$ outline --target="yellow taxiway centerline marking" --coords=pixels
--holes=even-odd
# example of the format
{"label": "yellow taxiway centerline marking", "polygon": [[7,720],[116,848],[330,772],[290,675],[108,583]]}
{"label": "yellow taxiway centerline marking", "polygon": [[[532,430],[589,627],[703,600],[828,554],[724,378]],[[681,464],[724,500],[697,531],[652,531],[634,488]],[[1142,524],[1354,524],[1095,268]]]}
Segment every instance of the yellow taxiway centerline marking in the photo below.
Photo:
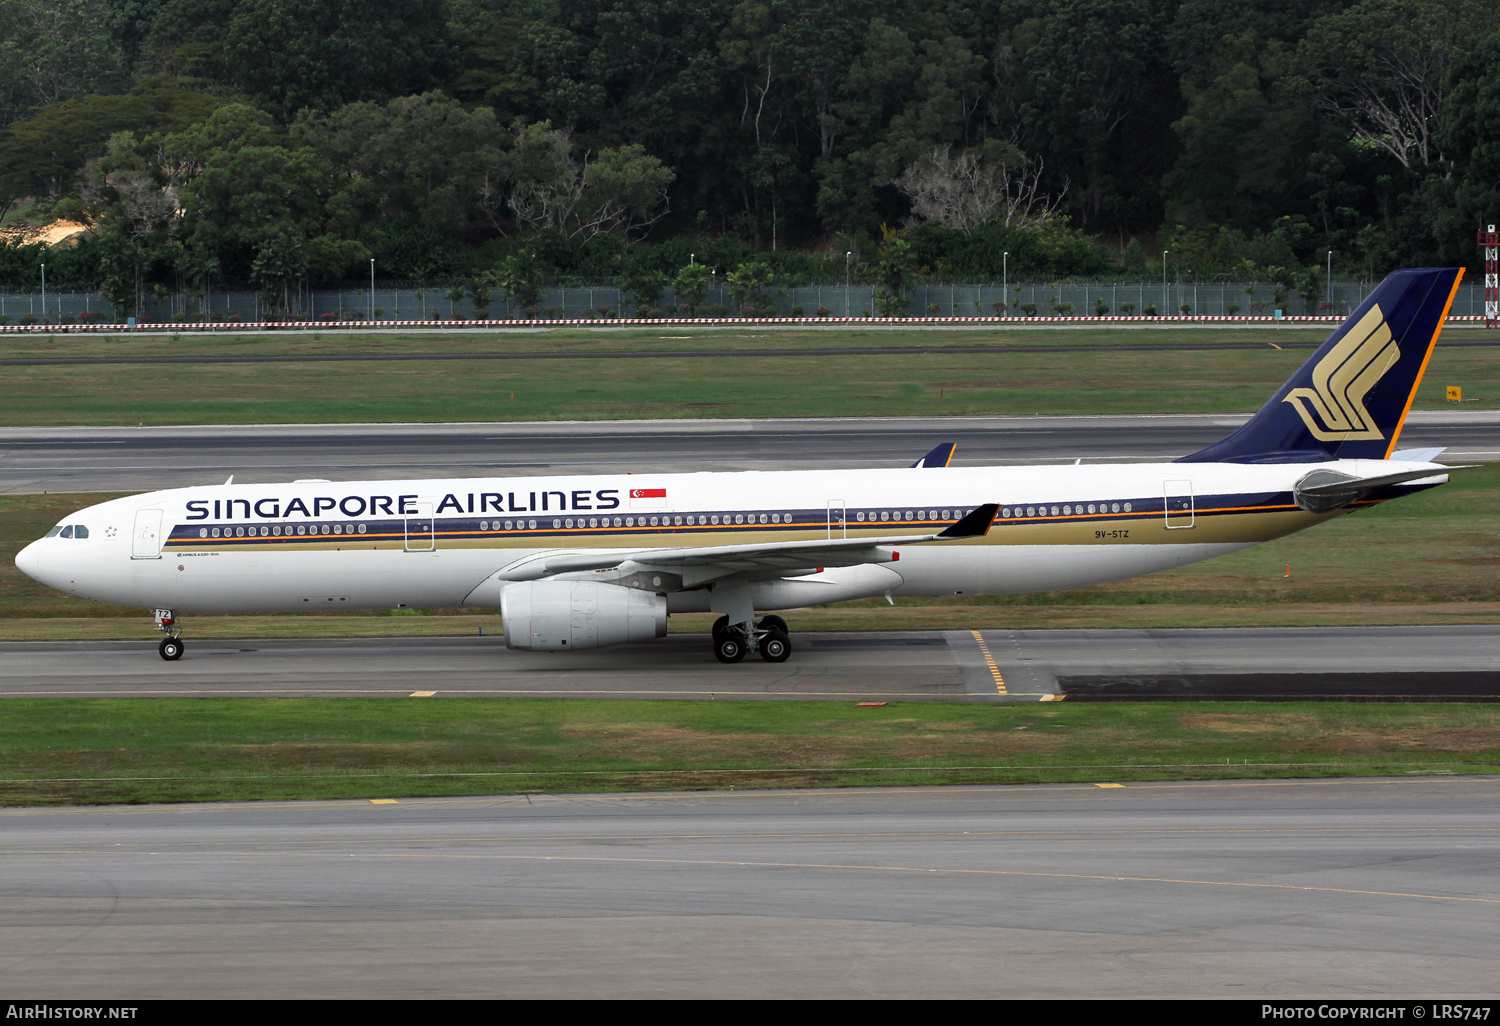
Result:
{"label": "yellow taxiway centerline marking", "polygon": [[982,636],[979,631],[971,631],[980,649],[989,670],[995,682],[998,694],[1007,694],[1006,687],[995,660]]}

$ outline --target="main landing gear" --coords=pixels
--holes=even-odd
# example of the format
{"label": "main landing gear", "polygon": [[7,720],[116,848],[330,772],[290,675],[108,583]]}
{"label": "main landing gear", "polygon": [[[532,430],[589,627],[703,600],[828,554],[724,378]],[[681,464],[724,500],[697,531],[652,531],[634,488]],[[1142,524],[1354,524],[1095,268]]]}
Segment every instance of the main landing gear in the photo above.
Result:
{"label": "main landing gear", "polygon": [[764,662],[783,663],[790,657],[791,645],[786,622],[778,616],[769,615],[756,622],[752,621],[731,625],[726,614],[718,618],[712,629],[715,656],[721,663],[738,663],[751,651],[758,651]]}
{"label": "main landing gear", "polygon": [[175,623],[175,619],[171,610],[158,609],[154,611],[155,630],[167,633],[167,637],[163,639],[159,645],[159,653],[162,659],[168,661],[176,661],[182,657],[185,647]]}

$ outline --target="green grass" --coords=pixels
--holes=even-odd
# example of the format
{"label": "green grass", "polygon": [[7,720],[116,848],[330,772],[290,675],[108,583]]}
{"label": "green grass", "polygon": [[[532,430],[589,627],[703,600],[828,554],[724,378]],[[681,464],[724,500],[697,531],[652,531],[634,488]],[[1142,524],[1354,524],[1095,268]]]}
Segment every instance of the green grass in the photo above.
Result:
{"label": "green grass", "polygon": [[433,795],[721,788],[1392,775],[1417,772],[1493,772],[1500,763],[1500,706],[1300,703],[1037,705],[894,704],[867,710],[848,704],[789,702],[648,702],[470,698],[466,699],[309,699],[11,700],[0,723],[0,805],[317,798],[392,798]]}
{"label": "green grass", "polygon": [[[765,355],[693,358],[473,360],[352,363],[0,366],[1,425],[413,422],[918,415],[1204,413],[1254,411],[1307,358],[1307,350],[1279,350],[1270,343],[1294,337],[1261,334],[1264,350],[1238,351],[965,354],[924,352],[934,345],[1124,341],[1187,340],[1180,332],[1126,332],[1098,329],[1078,332],[932,333],[826,332],[704,333],[685,339],[622,333],[515,335],[502,337],[398,336],[245,339],[241,338],[106,341],[94,337],[6,338],[0,356],[129,354],[567,351],[754,349]],[[1448,408],[1444,386],[1463,385],[1470,409],[1500,406],[1500,364],[1489,350],[1438,348],[1415,408]],[[801,356],[777,351],[800,346],[889,349],[876,355]],[[1229,331],[1224,342],[1246,333]]]}
{"label": "green grass", "polygon": [[[793,631],[987,628],[1470,623],[1500,623],[1500,463],[1455,474],[1450,484],[1229,556],[1118,583],[1022,596],[899,598],[894,608],[877,599],[787,613]],[[149,638],[149,625],[142,610],[96,603],[44,587],[14,567],[14,554],[71,511],[112,495],[0,496],[0,640]],[[287,637],[460,635],[499,631],[499,619],[493,612],[437,610],[415,615],[384,612],[186,618],[188,637]],[[706,631],[711,615],[673,616],[673,631]]]}
{"label": "green grass", "polygon": [[[1321,342],[1329,334],[1325,328],[1240,328],[1178,329],[1095,327],[1038,329],[1018,326],[924,330],[893,328],[832,328],[815,330],[757,327],[711,329],[668,326],[656,328],[593,328],[563,327],[543,330],[434,332],[367,332],[356,328],[308,332],[150,334],[0,334],[0,358],[33,357],[178,357],[244,355],[301,355],[442,353],[715,351],[723,349],[882,348],[924,351],[933,347],[1012,345],[1173,344],[1252,344],[1263,346]],[[1445,331],[1445,339],[1486,338],[1482,330],[1466,328]]]}

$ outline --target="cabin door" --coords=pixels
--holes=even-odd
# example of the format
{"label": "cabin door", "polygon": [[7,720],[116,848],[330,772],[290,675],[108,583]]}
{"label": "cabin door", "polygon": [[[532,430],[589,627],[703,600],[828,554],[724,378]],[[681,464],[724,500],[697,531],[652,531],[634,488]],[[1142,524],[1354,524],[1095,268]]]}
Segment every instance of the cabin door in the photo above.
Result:
{"label": "cabin door", "polygon": [[1164,505],[1165,525],[1166,529],[1181,529],[1195,527],[1195,506],[1192,482],[1187,480],[1169,480],[1164,483]]}
{"label": "cabin door", "polygon": [[830,499],[827,503],[827,517],[828,535],[830,539],[847,537],[846,515],[844,501]]}
{"label": "cabin door", "polygon": [[431,551],[435,549],[435,527],[431,502],[416,502],[417,513],[406,516],[405,525],[405,551]]}
{"label": "cabin door", "polygon": [[160,509],[140,509],[136,513],[132,544],[132,559],[161,559],[162,544],[161,529],[164,511]]}

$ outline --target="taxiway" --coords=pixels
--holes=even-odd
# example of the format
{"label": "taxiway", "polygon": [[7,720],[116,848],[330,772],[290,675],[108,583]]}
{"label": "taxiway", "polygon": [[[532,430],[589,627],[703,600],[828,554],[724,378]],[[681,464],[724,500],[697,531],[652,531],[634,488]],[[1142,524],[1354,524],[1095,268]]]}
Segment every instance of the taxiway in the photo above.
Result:
{"label": "taxiway", "polygon": [[578,653],[531,653],[505,650],[497,616],[494,635],[451,638],[195,641],[188,621],[187,654],[180,662],[163,663],[147,630],[140,642],[16,642],[0,644],[0,697],[349,697],[456,696],[727,700],[926,701],[978,702],[1189,698],[1500,701],[1500,626],[1057,630],[795,633],[791,660],[771,665],[752,656],[732,667],[715,662],[705,636],[678,633],[649,643]]}
{"label": "taxiway", "polygon": [[[939,442],[957,442],[955,466],[1171,460],[1214,442],[1246,421],[1243,415],[1164,415],[1160,416],[997,417],[322,425],[285,425],[0,429],[0,493],[140,491],[221,482],[232,474],[238,482],[279,482],[310,478],[337,480],[523,475],[900,467],[911,463]],[[1469,463],[1500,459],[1500,411],[1418,411],[1411,414],[1401,439],[1401,447],[1448,446],[1444,461]]]}
{"label": "taxiway", "polygon": [[162,998],[1081,997],[1334,998],[1492,997],[1500,942],[1493,850],[1500,837],[1500,778],[1491,777],[1197,782],[671,794],[627,794],[0,810],[0,988],[36,999],[106,995],[112,1000]]}

